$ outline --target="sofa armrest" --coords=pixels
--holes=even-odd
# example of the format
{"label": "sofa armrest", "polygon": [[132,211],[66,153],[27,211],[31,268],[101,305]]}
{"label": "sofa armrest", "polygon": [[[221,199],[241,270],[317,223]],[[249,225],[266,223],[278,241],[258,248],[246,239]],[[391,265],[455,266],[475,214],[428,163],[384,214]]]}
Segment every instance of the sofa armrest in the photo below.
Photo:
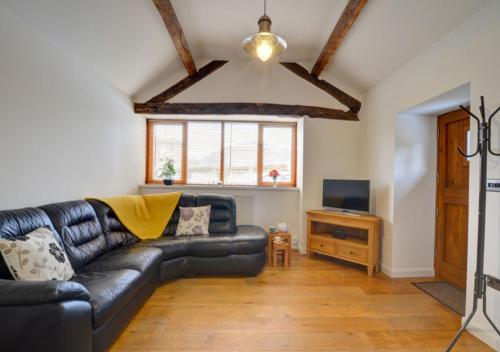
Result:
{"label": "sofa armrest", "polygon": [[84,286],[78,283],[69,281],[24,281],[4,280],[0,279],[0,306],[15,306],[34,305],[59,302],[73,300],[90,302],[90,294]]}
{"label": "sofa armrest", "polygon": [[260,252],[265,251],[268,244],[268,235],[261,227],[253,225],[238,225],[237,230],[234,236],[238,241],[237,243],[244,249],[240,253],[252,254]]}
{"label": "sofa armrest", "polygon": [[89,302],[81,300],[67,300],[65,301],[31,305],[9,306],[0,306],[0,338],[2,351],[24,351],[79,352],[92,352],[92,309]]}
{"label": "sofa armrest", "polygon": [[267,245],[268,236],[265,230],[259,226],[253,225],[238,225],[236,231],[235,235],[237,236],[244,237],[256,240],[261,241]]}

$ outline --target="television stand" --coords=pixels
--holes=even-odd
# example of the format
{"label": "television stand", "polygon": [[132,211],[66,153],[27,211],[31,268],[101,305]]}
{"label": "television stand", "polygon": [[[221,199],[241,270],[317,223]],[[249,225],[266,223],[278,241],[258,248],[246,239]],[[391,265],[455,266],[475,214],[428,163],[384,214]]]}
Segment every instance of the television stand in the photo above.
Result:
{"label": "television stand", "polygon": [[[308,256],[310,257],[315,253],[337,258],[367,266],[368,275],[372,276],[374,271],[379,272],[379,241],[380,219],[375,216],[320,210],[307,211],[307,240]],[[332,234],[338,228],[342,229],[346,235],[344,239],[334,238]]]}
{"label": "television stand", "polygon": [[347,211],[342,211],[338,213],[343,214],[351,216],[361,216],[361,214],[354,213]]}
{"label": "television stand", "polygon": [[330,213],[343,214],[353,216],[360,216],[364,214],[356,213],[352,212],[348,210],[343,210],[332,208],[323,208],[322,211]]}

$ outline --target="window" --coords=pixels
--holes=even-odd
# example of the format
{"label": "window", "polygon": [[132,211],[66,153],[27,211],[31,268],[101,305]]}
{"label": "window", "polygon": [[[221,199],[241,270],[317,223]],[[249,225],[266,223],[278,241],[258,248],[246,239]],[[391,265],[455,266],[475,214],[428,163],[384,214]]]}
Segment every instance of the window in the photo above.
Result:
{"label": "window", "polygon": [[293,153],[292,147],[294,138],[292,129],[288,127],[274,126],[263,126],[263,129],[262,172],[263,183],[272,183],[273,179],[269,176],[269,172],[273,169],[280,171],[280,180],[285,183],[292,183],[293,166],[294,162],[292,157]]}
{"label": "window", "polygon": [[153,148],[152,153],[154,169],[153,172],[154,178],[159,178],[161,164],[168,159],[172,159],[176,171],[175,180],[182,180],[182,172],[181,167],[182,163],[183,141],[183,124],[172,124],[168,125],[160,124],[155,124],[153,127]]}
{"label": "window", "polygon": [[287,186],[296,186],[296,123],[245,122],[235,121],[194,121],[148,120],[147,137],[147,164],[146,183],[152,183],[161,182],[160,175],[161,167],[166,160],[172,160],[176,171],[174,179],[178,184],[195,184],[212,185],[216,184],[250,186],[271,186],[273,181],[269,174],[270,170],[277,169],[280,174],[277,181],[278,185]]}
{"label": "window", "polygon": [[224,183],[231,185],[257,185],[258,167],[258,140],[259,128],[257,123],[235,123],[229,122],[224,124]]}
{"label": "window", "polygon": [[187,143],[187,184],[217,184],[220,182],[221,168],[221,122],[189,122],[187,125],[188,136]]}

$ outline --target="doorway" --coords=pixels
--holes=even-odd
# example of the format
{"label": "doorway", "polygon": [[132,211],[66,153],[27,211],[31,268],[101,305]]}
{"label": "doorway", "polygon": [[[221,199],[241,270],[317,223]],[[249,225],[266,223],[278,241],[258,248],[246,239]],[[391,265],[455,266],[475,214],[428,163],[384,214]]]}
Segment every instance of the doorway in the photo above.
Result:
{"label": "doorway", "polygon": [[459,153],[458,148],[467,151],[470,122],[468,114],[460,109],[439,115],[437,119],[437,145],[436,210],[435,270],[436,277],[452,284],[461,289],[465,289],[466,285],[467,265],[468,209],[469,193],[469,161]]}
{"label": "doorway", "polygon": [[[438,194],[436,179],[438,163],[438,116],[450,115],[462,105],[468,106],[470,101],[470,84],[465,84],[398,113],[396,119],[395,132],[393,227],[394,241],[392,252],[391,275],[401,277],[422,277],[435,279],[437,270],[436,265],[437,228]],[[466,132],[469,121],[465,121],[464,133],[456,128],[462,123],[449,123],[448,130],[450,134],[459,134],[463,140],[449,139],[452,144],[448,149],[456,151],[457,146],[465,147]],[[453,253],[441,252],[444,256],[440,263],[452,264],[457,261]],[[464,162],[459,153],[455,152],[449,162]],[[456,212],[456,207],[447,203],[448,214]],[[459,280],[449,281],[452,287],[463,287],[464,281],[460,284],[455,284]],[[467,183],[468,172],[463,170],[466,174],[461,176],[460,182]],[[446,273],[439,276],[443,282],[446,277]],[[466,256],[459,255],[464,264]],[[450,169],[455,170],[455,165],[449,165]],[[443,243],[449,245],[450,241]]]}

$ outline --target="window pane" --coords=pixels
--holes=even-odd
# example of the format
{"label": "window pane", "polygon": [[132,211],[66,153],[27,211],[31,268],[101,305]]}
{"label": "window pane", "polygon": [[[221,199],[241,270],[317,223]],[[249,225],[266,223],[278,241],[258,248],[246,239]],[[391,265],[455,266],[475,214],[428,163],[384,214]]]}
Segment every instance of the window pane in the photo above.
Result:
{"label": "window pane", "polygon": [[280,175],[277,179],[277,182],[291,182],[292,180],[292,131],[292,127],[285,127],[265,126],[263,130],[263,173],[262,177],[264,182],[273,182],[273,178],[269,176],[269,172],[273,169],[277,169]]}
{"label": "window pane", "polygon": [[193,184],[218,184],[220,181],[221,142],[221,122],[188,122],[188,140],[187,163],[187,182]]}
{"label": "window pane", "polygon": [[181,179],[182,159],[182,125],[164,124],[155,124],[153,134],[154,138],[153,147],[154,151],[153,158],[153,177],[156,179],[162,179],[159,175],[162,167],[166,160],[172,159],[176,173],[173,179],[177,180]]}
{"label": "window pane", "polygon": [[226,122],[224,134],[224,184],[233,185],[257,185],[257,165],[258,143],[258,123],[236,123]]}

